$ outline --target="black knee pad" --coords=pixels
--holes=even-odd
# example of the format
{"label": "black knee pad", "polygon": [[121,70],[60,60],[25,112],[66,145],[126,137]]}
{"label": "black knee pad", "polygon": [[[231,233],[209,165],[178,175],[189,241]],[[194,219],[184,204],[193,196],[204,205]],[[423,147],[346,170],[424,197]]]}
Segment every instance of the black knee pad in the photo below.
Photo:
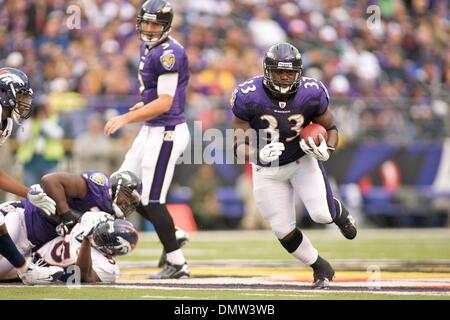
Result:
{"label": "black knee pad", "polygon": [[279,239],[280,242],[285,249],[290,253],[292,253],[297,250],[297,249],[300,245],[303,239],[303,236],[301,230],[297,228],[292,231],[292,232],[282,239]]}
{"label": "black knee pad", "polygon": [[150,203],[145,206],[142,205],[138,206],[137,211],[139,213],[149,220],[153,225],[158,236],[163,245],[166,252],[171,252],[175,250],[180,249],[175,235],[175,226],[172,218],[165,204],[157,203]]}

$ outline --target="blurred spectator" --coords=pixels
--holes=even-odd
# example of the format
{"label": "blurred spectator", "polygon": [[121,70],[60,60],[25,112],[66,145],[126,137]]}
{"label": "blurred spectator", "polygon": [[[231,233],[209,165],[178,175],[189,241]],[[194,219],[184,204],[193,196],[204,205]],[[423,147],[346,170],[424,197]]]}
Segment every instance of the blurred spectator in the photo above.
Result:
{"label": "blurred spectator", "polygon": [[88,131],[76,138],[72,149],[73,155],[73,171],[79,173],[92,168],[98,169],[110,175],[112,173],[111,164],[111,139],[107,138],[103,133],[104,122],[101,116],[97,114],[90,115],[88,126]]}
{"label": "blurred spectator", "polygon": [[[377,3],[382,11],[382,18],[376,28],[368,23],[366,10],[371,1],[337,1],[319,0],[312,3],[300,0],[252,0],[248,1],[226,0],[207,0],[197,1],[179,0],[171,3],[178,14],[172,30],[187,49],[190,60],[193,87],[196,91],[197,77],[201,80],[204,95],[216,94],[218,85],[209,80],[202,71],[229,72],[237,82],[258,74],[263,52],[276,42],[291,41],[304,53],[305,72],[311,66],[322,70],[325,86],[337,75],[347,78],[350,87],[348,94],[355,97],[376,95],[384,87],[394,87],[402,97],[412,93],[414,82],[427,86],[433,95],[448,93],[450,60],[449,33],[449,10],[447,1],[384,1]],[[0,60],[7,65],[23,65],[38,90],[52,91],[47,84],[57,78],[64,78],[68,83],[67,92],[77,91],[83,94],[134,95],[140,87],[135,78],[138,65],[137,49],[139,45],[134,29],[136,11],[141,2],[120,0],[108,1],[82,0],[80,29],[67,29],[66,2],[41,0],[35,1],[19,0],[5,2],[0,14]],[[229,95],[231,84],[221,87],[222,95]],[[218,76],[217,82],[223,82]]]}
{"label": "blurred spectator", "polygon": [[263,50],[267,50],[271,46],[276,43],[286,41],[286,33],[277,22],[272,19],[271,14],[268,8],[261,7],[256,10],[255,15],[249,22],[248,27],[253,36],[254,42],[257,47]]}
{"label": "blurred spectator", "polygon": [[64,155],[64,149],[62,139],[64,133],[62,128],[58,125],[58,115],[52,112],[50,104],[46,101],[34,102],[34,112],[31,118],[25,121],[22,127],[24,129],[18,131],[17,139],[21,142],[17,152],[17,158],[23,165],[24,184],[29,186],[40,182],[43,175],[57,170],[58,164]]}
{"label": "blurred spectator", "polygon": [[117,171],[122,164],[127,151],[129,150],[132,144],[139,132],[140,128],[139,124],[135,124],[133,125],[129,125],[121,129],[120,136],[116,138],[111,140],[111,144],[109,156],[110,156],[111,173]]}
{"label": "blurred spectator", "polygon": [[200,229],[221,229],[226,226],[226,222],[222,214],[220,205],[217,200],[216,194],[219,183],[217,176],[215,175],[213,167],[208,165],[201,165],[195,176],[193,176],[189,184],[192,191],[191,207],[197,224]]}

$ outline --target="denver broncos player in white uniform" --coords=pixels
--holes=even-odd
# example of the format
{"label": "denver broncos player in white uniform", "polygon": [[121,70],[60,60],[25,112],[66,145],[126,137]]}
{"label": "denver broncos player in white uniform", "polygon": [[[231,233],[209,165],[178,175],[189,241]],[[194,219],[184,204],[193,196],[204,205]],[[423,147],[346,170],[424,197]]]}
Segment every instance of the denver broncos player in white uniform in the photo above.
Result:
{"label": "denver broncos player in white uniform", "polygon": [[78,266],[80,271],[80,281],[84,283],[101,282],[107,282],[112,283],[116,281],[120,273],[120,268],[114,257],[129,254],[135,247],[138,240],[138,235],[137,231],[131,223],[122,219],[117,219],[105,212],[97,211],[84,213],[79,223],[76,224],[68,235],[64,236],[60,236],[42,246],[35,254],[35,259],[37,264],[58,266],[64,268],[65,274],[60,277],[59,280],[66,281],[69,277],[74,275],[74,269],[70,269],[71,266]]}
{"label": "denver broncos player in white uniform", "polygon": [[[42,210],[32,205],[28,199],[7,202],[0,205],[0,213],[7,217],[5,222],[17,248],[21,254],[28,257],[33,252],[59,236],[67,236],[83,217],[85,212],[96,211],[108,212],[116,218],[125,218],[135,210],[140,198],[141,182],[133,173],[127,171],[117,172],[109,178],[101,172],[96,170],[89,170],[81,174],[71,174],[62,172],[49,174],[43,177],[42,183],[46,191],[56,202],[56,214],[50,216]],[[15,271],[7,261],[0,259],[0,280],[16,279]],[[55,276],[53,280],[58,280],[61,276]],[[96,216],[92,212],[91,217]],[[61,272],[61,268],[56,268]]]}
{"label": "denver broncos player in white uniform", "polygon": [[[12,133],[14,122],[18,125],[21,125],[22,121],[30,117],[32,110],[32,106],[33,90],[30,88],[28,78],[24,72],[14,68],[0,68],[0,146],[2,146]],[[0,265],[5,266],[13,270],[21,279],[26,284],[34,284],[50,282],[54,280],[54,275],[60,272],[60,268],[54,267],[46,268],[40,267],[28,262],[16,246],[16,230],[7,230],[6,223],[15,225],[20,217],[14,213],[8,214],[0,212]],[[0,189],[14,194],[21,197],[26,197],[34,206],[38,207],[48,214],[52,214],[56,211],[55,202],[44,193],[39,185],[33,185],[30,189],[13,179],[0,169]]]}
{"label": "denver broncos player in white uniform", "polygon": [[142,205],[136,210],[152,223],[163,245],[167,262],[163,270],[152,278],[158,279],[190,277],[190,271],[175,235],[175,228],[173,220],[166,207],[166,196],[173,177],[176,162],[188,145],[190,137],[184,114],[187,87],[189,78],[188,62],[185,50],[175,39],[169,36],[173,15],[171,4],[164,0],[148,0],[142,6],[137,18],[137,32],[141,41],[139,74],[141,101],[131,108],[129,112],[112,118],[106,123],[104,130],[106,135],[112,134],[122,127],[129,123],[146,121],[127,154],[123,163],[119,170],[130,170],[142,179],[143,187],[141,198]]}
{"label": "denver broncos player in white uniform", "polygon": [[[256,203],[261,213],[269,222],[273,231],[285,249],[296,258],[313,269],[314,287],[327,288],[334,275],[334,270],[326,260],[319,256],[317,251],[304,233],[297,228],[294,204],[294,196],[299,197],[303,202],[310,216],[315,222],[323,224],[335,223],[346,238],[353,239],[356,235],[356,228],[352,218],[339,200],[334,197],[322,161],[327,161],[338,142],[337,130],[331,113],[328,108],[329,98],[326,88],[320,81],[303,76],[302,58],[298,49],[287,43],[273,45],[267,52],[264,59],[264,75],[250,79],[237,87],[231,98],[231,106],[234,115],[232,125],[235,130],[235,155],[241,159],[257,159],[252,163],[253,171],[253,186]],[[328,139],[320,138],[320,143],[317,147],[310,137],[309,146],[299,136],[302,128],[311,122],[319,123],[328,130]],[[256,130],[255,138],[238,134],[236,129],[249,130]]]}

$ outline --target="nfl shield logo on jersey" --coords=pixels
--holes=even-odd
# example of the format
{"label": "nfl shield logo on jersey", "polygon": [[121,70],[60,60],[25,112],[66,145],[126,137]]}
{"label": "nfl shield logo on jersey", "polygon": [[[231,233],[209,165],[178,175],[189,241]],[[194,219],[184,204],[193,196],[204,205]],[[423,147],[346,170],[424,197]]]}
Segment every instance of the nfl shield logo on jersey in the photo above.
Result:
{"label": "nfl shield logo on jersey", "polygon": [[175,61],[175,55],[172,53],[164,53],[160,58],[161,63],[163,67],[167,70],[171,70],[174,65]]}
{"label": "nfl shield logo on jersey", "polygon": [[279,102],[279,107],[283,109],[284,108],[286,107],[286,102]]}

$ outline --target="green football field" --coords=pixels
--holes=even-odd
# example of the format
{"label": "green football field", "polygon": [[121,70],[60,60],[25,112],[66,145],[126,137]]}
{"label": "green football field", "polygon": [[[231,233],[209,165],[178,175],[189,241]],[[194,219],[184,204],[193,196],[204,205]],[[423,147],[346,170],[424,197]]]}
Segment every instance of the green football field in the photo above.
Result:
{"label": "green football field", "polygon": [[27,287],[17,283],[1,285],[0,299],[101,299],[186,300],[236,300],[347,299],[450,299],[450,229],[361,229],[357,238],[351,241],[345,239],[335,228],[305,231],[322,256],[330,261],[336,270],[336,277],[329,290],[314,290],[309,287],[313,277],[311,270],[292,258],[281,246],[270,231],[243,231],[199,232],[190,235],[190,241],[183,250],[193,273],[192,279],[174,280],[149,280],[147,276],[158,271],[156,265],[161,252],[161,247],[154,233],[142,233],[137,247],[133,253],[118,260],[121,267],[121,275],[117,284],[111,285],[84,285],[75,288],[62,284],[50,286]]}

